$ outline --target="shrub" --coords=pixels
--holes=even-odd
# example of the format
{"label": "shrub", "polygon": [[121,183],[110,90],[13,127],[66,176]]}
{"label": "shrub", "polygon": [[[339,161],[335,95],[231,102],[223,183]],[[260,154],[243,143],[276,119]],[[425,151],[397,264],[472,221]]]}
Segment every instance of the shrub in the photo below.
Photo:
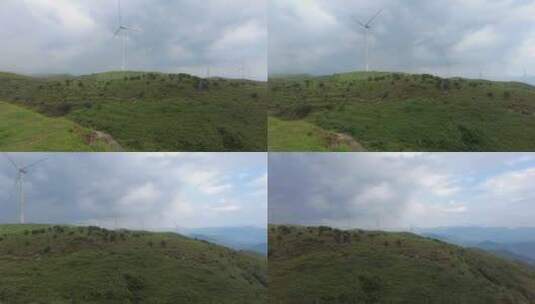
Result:
{"label": "shrub", "polygon": [[290,227],[283,225],[279,227],[279,231],[283,234],[290,234],[291,232],[291,231]]}

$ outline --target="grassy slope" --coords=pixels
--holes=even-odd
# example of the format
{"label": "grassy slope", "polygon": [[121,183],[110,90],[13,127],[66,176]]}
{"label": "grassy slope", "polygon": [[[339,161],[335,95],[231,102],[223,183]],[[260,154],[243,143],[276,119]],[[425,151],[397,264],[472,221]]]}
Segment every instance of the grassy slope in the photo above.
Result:
{"label": "grassy slope", "polygon": [[321,152],[326,152],[333,150],[340,152],[344,152],[352,150],[346,145],[340,146],[333,149],[329,139],[334,136],[332,132],[328,132],[308,122],[300,120],[296,121],[291,121],[281,120],[274,117],[268,117],[268,124],[269,131],[268,136],[268,141],[269,151],[284,152],[302,151]]}
{"label": "grassy slope", "polygon": [[459,247],[407,233],[392,233],[357,231],[346,232],[315,228],[279,226],[271,226],[269,232],[270,251],[269,256],[269,271],[270,303],[285,304],[334,303],[338,304],[369,303],[468,303],[492,304],[497,303],[535,303],[535,272],[527,269],[528,266],[513,263],[483,252]]}
{"label": "grassy slope", "polygon": [[0,98],[29,107],[50,116],[64,116],[84,126],[108,133],[126,149],[141,151],[262,151],[266,149],[267,122],[266,117],[266,83],[243,80],[211,79],[205,80],[185,74],[173,74],[130,72],[109,72],[100,74],[77,77],[65,77],[33,78],[10,74],[0,73]]}
{"label": "grassy slope", "polygon": [[270,79],[270,93],[273,100],[270,111],[274,116],[294,121],[305,120],[326,130],[344,133],[352,136],[368,150],[392,151],[531,151],[535,149],[535,99],[535,88],[517,83],[493,82],[480,80],[452,79],[445,80],[429,75],[414,75],[371,72],[373,73],[351,73],[320,77],[311,77],[307,76]]}
{"label": "grassy slope", "polygon": [[6,103],[0,101],[0,150],[5,151],[106,151],[113,150],[112,147],[103,142],[97,142],[90,145],[85,139],[90,135],[92,131],[64,118],[49,118],[24,108]]}
{"label": "grassy slope", "polygon": [[0,303],[171,303],[265,303],[267,296],[266,285],[266,262],[264,258],[235,251],[209,243],[195,240],[171,233],[153,233],[133,231],[111,231],[95,228],[47,226],[43,225],[0,225]]}

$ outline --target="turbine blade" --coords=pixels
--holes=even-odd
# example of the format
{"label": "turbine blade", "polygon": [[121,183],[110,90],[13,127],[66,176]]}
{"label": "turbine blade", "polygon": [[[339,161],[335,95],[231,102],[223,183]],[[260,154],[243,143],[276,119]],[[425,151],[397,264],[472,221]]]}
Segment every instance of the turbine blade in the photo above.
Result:
{"label": "turbine blade", "polygon": [[366,27],[366,25],[360,21],[360,20],[355,18],[355,21],[360,25],[363,27]]}
{"label": "turbine blade", "polygon": [[382,13],[383,9],[379,10],[366,24],[366,26],[370,26],[373,21]]}
{"label": "turbine blade", "polygon": [[25,170],[26,170],[30,168],[31,167],[36,166],[36,165],[49,159],[48,157],[46,158],[44,158],[34,162],[31,164],[20,169]]}
{"label": "turbine blade", "polygon": [[120,27],[122,25],[122,21],[121,6],[121,0],[118,0],[118,23]]}
{"label": "turbine blade", "polygon": [[123,29],[137,32],[141,32],[142,30],[140,28],[133,26],[122,26]]}
{"label": "turbine blade", "polygon": [[2,153],[9,162],[18,170],[20,170],[20,168],[16,162],[12,159],[11,159],[7,153]]}
{"label": "turbine blade", "polygon": [[115,31],[114,36],[115,37],[117,37],[121,31],[123,29],[119,28]]}

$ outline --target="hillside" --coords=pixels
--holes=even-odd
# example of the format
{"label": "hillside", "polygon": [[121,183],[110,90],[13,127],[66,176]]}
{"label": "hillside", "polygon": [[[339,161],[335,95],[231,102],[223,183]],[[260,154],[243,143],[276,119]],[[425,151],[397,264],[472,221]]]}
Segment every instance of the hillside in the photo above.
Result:
{"label": "hillside", "polygon": [[[445,79],[430,75],[416,75],[396,73],[358,72],[317,77],[303,75],[272,77],[269,82],[271,101],[270,115],[286,122],[286,127],[269,124],[270,138],[285,138],[283,144],[272,139],[269,144],[270,151],[292,151],[309,149],[303,138],[317,137],[316,133],[329,132],[350,136],[366,150],[373,151],[534,151],[535,145],[535,88],[526,84],[511,82],[496,82],[455,78]],[[317,127],[320,131],[303,128],[301,132],[296,132],[303,121]],[[304,142],[300,147],[284,145],[284,142]],[[322,148],[333,151],[326,142]]]}
{"label": "hillside", "polygon": [[266,303],[266,262],[264,258],[236,251],[206,242],[195,240],[171,233],[155,233],[122,230],[112,231],[94,227],[81,227],[34,225],[0,225],[0,303],[171,303],[244,303]]}
{"label": "hillside", "polygon": [[261,151],[266,149],[266,84],[261,82],[215,78],[204,79],[185,74],[172,74],[137,72],[109,72],[76,77],[70,76],[31,77],[7,73],[0,73],[0,99],[23,106],[51,117],[63,117],[83,126],[109,134],[126,150],[139,151]]}
{"label": "hillside", "polygon": [[75,123],[64,118],[50,118],[19,106],[0,101],[0,151],[59,151],[63,152],[72,151],[116,151],[121,150],[120,146],[107,136],[101,136],[98,132],[82,127]]}
{"label": "hillside", "polygon": [[535,303],[535,271],[530,270],[528,265],[514,263],[482,251],[464,248],[408,233],[390,233],[374,231],[344,231],[322,227],[269,226],[269,271],[270,303],[284,304],[333,303],[339,304],[352,303],[479,303],[483,304],[502,303]]}

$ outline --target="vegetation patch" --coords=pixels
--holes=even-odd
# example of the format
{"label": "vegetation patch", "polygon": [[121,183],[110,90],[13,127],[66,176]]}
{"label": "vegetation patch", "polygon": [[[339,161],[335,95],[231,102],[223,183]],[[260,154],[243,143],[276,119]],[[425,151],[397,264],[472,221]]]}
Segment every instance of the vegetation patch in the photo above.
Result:
{"label": "vegetation patch", "polygon": [[68,151],[116,151],[121,150],[120,146],[111,144],[110,140],[104,140],[96,136],[97,132],[79,125],[65,118],[50,118],[22,107],[0,101],[0,150],[5,151],[59,151],[63,152]]}
{"label": "vegetation patch", "polygon": [[77,77],[66,76],[58,77],[36,78],[4,73],[0,73],[0,98],[51,117],[62,117],[88,128],[109,134],[123,149],[137,151],[265,151],[267,144],[266,136],[267,128],[266,110],[267,106],[266,83],[246,80],[234,80],[217,78],[203,79],[191,75],[136,72],[110,72]]}
{"label": "vegetation patch", "polygon": [[0,225],[0,303],[7,303],[151,303],[183,303],[208,304],[213,303],[232,304],[267,303],[267,289],[265,285],[267,274],[267,264],[264,257],[236,251],[210,243],[195,240],[173,233],[152,233],[143,231],[109,230],[97,227],[85,227],[42,225]]}
{"label": "vegetation patch", "polygon": [[350,230],[348,231],[327,227],[269,226],[269,268],[270,304],[301,304],[318,303],[322,304],[387,303],[531,303],[535,302],[535,271],[530,266],[511,262],[482,251],[462,248],[429,238],[425,238],[409,233],[394,233],[378,231]]}
{"label": "vegetation patch", "polygon": [[[496,82],[455,78],[445,79],[428,74],[418,75],[396,73],[358,72],[319,77],[305,76],[281,76],[270,79],[270,91],[273,101],[270,105],[270,115],[279,119],[292,120],[303,120],[328,131],[350,135],[367,150],[376,151],[532,151],[535,147],[535,98],[535,88],[526,84],[510,82]],[[269,132],[285,133],[283,129],[273,130],[271,124]],[[305,151],[307,146],[300,146],[297,150]]]}

